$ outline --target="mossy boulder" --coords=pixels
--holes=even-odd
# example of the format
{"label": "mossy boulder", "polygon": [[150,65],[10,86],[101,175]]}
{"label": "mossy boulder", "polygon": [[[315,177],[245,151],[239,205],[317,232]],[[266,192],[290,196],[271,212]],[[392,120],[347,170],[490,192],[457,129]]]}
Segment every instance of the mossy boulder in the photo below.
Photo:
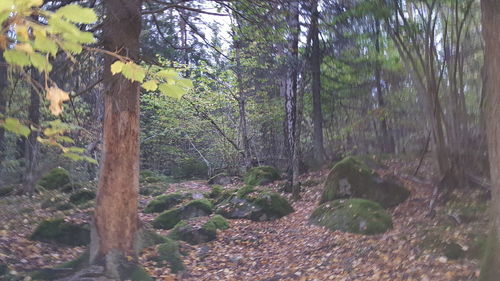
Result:
{"label": "mossy boulder", "polygon": [[160,214],[153,222],[153,227],[161,229],[171,229],[178,223],[182,220],[188,219],[201,216],[207,216],[213,213],[213,206],[211,202],[206,199],[199,199],[197,200],[193,200],[181,207],[165,211]]}
{"label": "mossy boulder", "polygon": [[207,242],[216,239],[217,231],[219,229],[224,230],[229,228],[229,224],[225,218],[219,215],[215,215],[202,225],[198,225],[194,224],[190,221],[181,221],[174,227],[169,235],[170,238],[177,240],[181,240],[193,245]]}
{"label": "mossy boulder", "polygon": [[250,219],[256,221],[265,221],[277,219],[292,213],[294,210],[288,201],[283,197],[277,193],[269,191],[251,189],[244,187],[217,206],[216,212],[226,218],[233,219]]}
{"label": "mossy boulder", "polygon": [[233,183],[233,178],[225,173],[220,173],[212,177],[208,180],[208,184],[211,185],[220,185],[224,186]]}
{"label": "mossy boulder", "polygon": [[383,209],[381,205],[375,202],[363,199],[340,199],[322,204],[313,212],[309,219],[310,223],[321,226],[323,226],[333,231],[338,230],[346,232],[357,233],[371,235],[385,232],[392,227],[392,220],[390,215],[387,211]]}
{"label": "mossy boulder", "polygon": [[272,182],[276,180],[280,179],[280,175],[279,171],[275,168],[271,166],[258,166],[260,167],[255,167],[249,170],[246,174],[244,178],[244,182],[248,185],[256,186],[257,185],[264,185]]}
{"label": "mossy boulder", "polygon": [[69,198],[69,202],[76,205],[80,205],[88,202],[96,198],[96,196],[95,192],[87,189],[84,189],[77,191],[70,196]]}
{"label": "mossy boulder", "polygon": [[0,197],[4,197],[13,194],[15,190],[15,186],[13,185],[8,186],[0,187]]}
{"label": "mossy boulder", "polygon": [[382,179],[377,173],[358,159],[353,157],[348,157],[336,164],[330,172],[325,183],[323,192],[320,200],[320,204],[337,199],[348,198],[361,198],[377,202],[385,208],[396,206],[406,200],[410,194],[408,190],[394,181],[386,179]]}
{"label": "mossy boulder", "polygon": [[50,190],[61,189],[65,187],[66,185],[70,183],[70,175],[68,171],[66,169],[58,167],[53,169],[42,177],[38,182],[39,185],[45,188]]}
{"label": "mossy boulder", "polygon": [[211,190],[207,195],[208,198],[215,199],[219,198],[222,194],[223,193],[223,189],[222,186],[218,185],[213,185],[211,188]]}
{"label": "mossy boulder", "polygon": [[185,267],[180,255],[178,242],[175,241],[169,238],[165,238],[167,240],[158,247],[159,261],[163,261],[168,263],[170,268],[173,273],[176,273],[185,269]]}
{"label": "mossy boulder", "polygon": [[85,184],[84,183],[76,182],[71,182],[69,183],[68,183],[61,188],[60,189],[61,192],[67,193],[71,193],[85,188]]}
{"label": "mossy boulder", "polygon": [[35,230],[30,237],[31,240],[53,243],[70,246],[80,246],[87,245],[90,241],[90,231],[88,226],[77,225],[72,223],[66,222],[62,219],[55,219],[53,220],[47,220],[42,222]]}
{"label": "mossy boulder", "polygon": [[466,253],[462,247],[458,243],[454,242],[447,242],[449,243],[445,243],[444,246],[443,252],[445,256],[449,259],[454,260],[460,259],[464,257]]}
{"label": "mossy boulder", "polygon": [[172,194],[161,195],[157,197],[153,198],[153,200],[149,202],[145,208],[144,212],[147,213],[155,213],[164,211],[169,209],[182,202],[185,197],[185,196],[179,193],[170,193]]}
{"label": "mossy boulder", "polygon": [[89,251],[87,250],[81,255],[73,260],[67,262],[56,266],[53,268],[46,268],[35,271],[29,276],[34,280],[54,280],[66,277],[70,275],[83,268],[89,264]]}
{"label": "mossy boulder", "polygon": [[139,174],[139,179],[140,183],[155,183],[162,182],[166,181],[166,179],[168,178],[163,175],[161,175],[151,170],[141,170]]}

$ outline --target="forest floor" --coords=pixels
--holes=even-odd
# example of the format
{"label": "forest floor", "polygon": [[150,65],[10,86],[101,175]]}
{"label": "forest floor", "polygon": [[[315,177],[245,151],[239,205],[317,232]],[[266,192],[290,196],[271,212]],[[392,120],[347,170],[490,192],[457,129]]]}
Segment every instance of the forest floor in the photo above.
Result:
{"label": "forest floor", "polygon": [[[140,260],[150,274],[160,280],[260,280],[264,281],[293,280],[419,280],[423,281],[466,280],[477,280],[479,273],[479,260],[467,256],[454,260],[448,259],[439,248],[428,247],[437,240],[457,243],[465,250],[470,249],[475,238],[485,234],[487,222],[484,213],[480,218],[467,222],[454,223],[446,212],[446,206],[437,206],[435,216],[428,216],[429,204],[433,189],[432,181],[406,176],[417,164],[413,161],[393,161],[386,162],[387,168],[379,170],[380,174],[388,173],[395,174],[411,192],[411,196],[405,202],[390,210],[393,217],[393,229],[383,234],[367,236],[328,230],[308,224],[308,219],[318,202],[328,170],[304,174],[300,181],[309,184],[303,188],[302,198],[292,204],[296,212],[277,220],[266,222],[256,222],[245,220],[230,220],[230,229],[218,232],[216,240],[196,246],[181,243],[181,250],[187,254],[183,258],[187,271],[176,275],[170,273],[169,269],[158,267],[150,258],[156,251],[155,247],[148,248],[142,254]],[[60,214],[41,209],[37,199],[18,196],[0,200],[0,263],[8,264],[12,273],[23,274],[44,267],[51,267],[74,258],[84,252],[85,247],[62,247],[27,239],[39,221]],[[167,192],[180,189],[192,192],[203,193],[211,189],[204,181],[190,181],[171,185]],[[65,214],[68,221],[87,222],[91,209]],[[431,178],[433,169],[430,165],[424,165],[421,172]],[[151,219],[151,215],[140,214],[141,219],[147,221]],[[281,183],[277,182],[267,187],[277,190]],[[151,198],[141,197],[141,206]]]}

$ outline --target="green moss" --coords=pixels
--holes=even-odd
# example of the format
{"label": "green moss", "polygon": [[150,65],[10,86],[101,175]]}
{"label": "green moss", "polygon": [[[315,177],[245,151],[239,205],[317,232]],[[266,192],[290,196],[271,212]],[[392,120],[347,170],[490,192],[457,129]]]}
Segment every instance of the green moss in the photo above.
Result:
{"label": "green moss", "polygon": [[254,186],[250,185],[245,185],[245,186],[239,189],[236,193],[237,196],[241,198],[243,198],[247,196],[249,194],[255,191]]}
{"label": "green moss", "polygon": [[350,199],[346,200],[336,200],[320,205],[312,214],[310,218],[310,222],[316,225],[324,226],[333,231],[337,230],[356,233],[367,234],[373,234],[382,233],[391,228],[392,228],[392,220],[390,214],[385,211],[378,203],[372,201],[361,199]]}
{"label": "green moss", "polygon": [[80,190],[74,193],[70,196],[69,200],[72,204],[79,205],[80,205],[96,198],[96,195],[94,191],[86,190],[88,189],[82,189],[84,190]]}
{"label": "green moss", "polygon": [[403,187],[393,182],[381,179],[376,173],[361,161],[354,157],[348,157],[334,165],[325,182],[324,189],[320,200],[320,204],[337,199],[348,198],[362,198],[374,201],[379,203],[384,207],[392,207],[404,201],[409,196],[409,192]]}
{"label": "green moss", "polygon": [[185,210],[194,209],[200,210],[206,213],[207,215],[212,213],[213,211],[213,205],[209,200],[205,199],[196,199],[198,200],[193,200],[189,202],[183,207]]}
{"label": "green moss", "polygon": [[[87,250],[81,255],[75,259],[59,265],[54,268],[47,268],[35,271],[29,276],[34,280],[54,280],[68,276],[82,269],[87,266],[88,266],[89,262],[89,251]],[[61,269],[72,269],[70,270],[61,271]]]}
{"label": "green moss", "polygon": [[211,191],[208,193],[208,197],[212,199],[215,199],[221,196],[223,192],[223,190],[222,186],[218,185],[214,185],[211,187]]}
{"label": "green moss", "polygon": [[40,179],[38,182],[39,185],[47,189],[53,190],[55,189],[59,189],[63,188],[66,184],[70,183],[70,176],[68,171],[63,168],[54,168]]}
{"label": "green moss", "polygon": [[273,192],[261,192],[255,199],[251,200],[252,203],[261,208],[262,208],[262,212],[271,218],[280,218],[294,212],[294,209],[286,199],[277,193]]}
{"label": "green moss", "polygon": [[169,237],[175,240],[181,240],[186,242],[192,245],[194,245],[214,240],[216,237],[216,232],[217,228],[213,222],[209,222],[205,223],[202,227],[196,227],[187,222],[183,220],[181,221],[174,227],[169,235]]}
{"label": "green moss", "polygon": [[144,268],[138,265],[135,265],[130,275],[130,280],[133,281],[153,281],[156,279],[154,279],[146,272]]}
{"label": "green moss", "polygon": [[229,228],[229,224],[228,222],[223,216],[219,215],[214,215],[212,218],[211,217],[207,223],[212,223],[215,227],[217,229],[225,230]]}
{"label": "green moss", "polygon": [[452,260],[456,260],[464,257],[465,256],[465,252],[460,245],[454,242],[450,242],[452,243],[445,243],[443,251],[444,255],[448,258]]}
{"label": "green moss", "polygon": [[66,222],[62,219],[56,219],[54,220],[48,220],[44,221],[38,226],[30,237],[31,240],[54,243],[71,246],[78,246],[87,245],[90,241],[90,232],[88,226],[82,226],[73,224]]}
{"label": "green moss", "polygon": [[14,192],[15,188],[15,186],[13,185],[9,185],[11,186],[0,187],[0,197],[4,197],[10,195]]}
{"label": "green moss", "polygon": [[224,190],[218,197],[213,200],[215,205],[225,204],[223,203],[225,203],[236,195],[234,190]]}
{"label": "green moss", "polygon": [[55,207],[54,208],[60,204],[65,201],[65,198],[61,196],[51,196],[51,197],[44,200],[42,202],[40,206],[43,209],[51,208]]}
{"label": "green moss", "polygon": [[256,186],[257,185],[264,185],[272,182],[276,180],[280,179],[280,175],[279,171],[275,168],[271,166],[260,166],[251,169],[248,171],[244,178],[244,182],[248,185]]}
{"label": "green moss", "polygon": [[158,247],[158,251],[160,260],[168,262],[170,266],[171,271],[174,273],[184,270],[185,267],[180,255],[178,243],[176,241],[167,238],[166,242],[162,244]]}
{"label": "green moss", "polygon": [[144,211],[146,213],[150,213],[161,212],[167,210],[180,203],[181,203],[184,197],[182,194],[178,193],[171,193],[173,194],[161,195],[159,196],[154,198],[153,200],[148,203]]}
{"label": "green moss", "polygon": [[159,229],[170,229],[174,227],[181,219],[181,211],[180,207],[175,209],[169,210],[162,212],[159,216],[154,219],[153,223],[153,227]]}

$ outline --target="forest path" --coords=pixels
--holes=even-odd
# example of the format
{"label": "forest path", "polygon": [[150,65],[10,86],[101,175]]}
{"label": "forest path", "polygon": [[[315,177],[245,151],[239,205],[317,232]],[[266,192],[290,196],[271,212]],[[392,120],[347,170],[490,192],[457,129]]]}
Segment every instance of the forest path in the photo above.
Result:
{"label": "forest path", "polygon": [[[333,232],[308,224],[308,219],[318,202],[322,189],[322,184],[306,187],[301,199],[293,204],[295,212],[278,220],[267,222],[256,222],[245,220],[232,220],[230,229],[220,232],[216,240],[202,245],[190,246],[191,250],[184,260],[187,266],[187,273],[179,280],[264,280],[268,281],[287,280],[437,280],[477,280],[478,262],[466,259],[456,260],[449,260],[437,253],[422,250],[422,235],[438,224],[437,220],[426,217],[432,187],[422,182],[417,183],[407,180],[403,180],[408,188],[412,190],[412,195],[407,201],[391,210],[395,228],[381,235],[367,236],[345,233],[339,231]],[[313,177],[322,183],[327,174],[327,170],[322,172],[304,175],[301,179],[303,183]],[[269,186],[276,189],[278,185]]]}

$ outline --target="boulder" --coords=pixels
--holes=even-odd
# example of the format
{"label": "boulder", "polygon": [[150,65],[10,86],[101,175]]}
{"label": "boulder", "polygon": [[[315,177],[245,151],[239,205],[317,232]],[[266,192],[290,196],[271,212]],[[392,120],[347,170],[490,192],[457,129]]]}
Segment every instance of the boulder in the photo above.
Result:
{"label": "boulder", "polygon": [[223,191],[223,190],[222,186],[218,185],[213,185],[210,192],[208,192],[207,197],[214,200],[218,198],[222,195]]}
{"label": "boulder", "polygon": [[62,219],[55,219],[53,220],[47,220],[42,222],[35,230],[30,237],[31,240],[53,243],[70,246],[80,246],[87,245],[90,241],[90,231],[88,226],[77,225],[72,223],[66,222]]}
{"label": "boulder", "polygon": [[39,185],[47,189],[53,190],[56,189],[61,189],[65,187],[66,185],[70,183],[70,177],[69,173],[66,169],[62,168],[58,167],[60,168],[55,168],[53,169],[42,177],[38,182]]}
{"label": "boulder", "polygon": [[229,228],[229,224],[225,218],[219,215],[215,215],[202,225],[197,225],[190,222],[192,221],[181,221],[174,227],[169,235],[170,238],[177,240],[181,240],[193,245],[199,244],[214,240],[216,238],[217,230],[219,229],[223,230]]}
{"label": "boulder", "polygon": [[323,226],[333,231],[338,230],[346,232],[357,233],[371,235],[385,232],[392,227],[392,219],[389,213],[383,209],[381,205],[375,202],[363,199],[358,199],[342,199],[328,202],[323,204],[316,208],[310,217],[309,222],[315,225]]}
{"label": "boulder", "polygon": [[211,202],[206,199],[199,199],[197,200],[193,200],[181,207],[165,211],[158,216],[153,222],[153,227],[161,229],[171,229],[178,223],[182,220],[188,219],[201,216],[207,216],[213,213],[213,206]]}
{"label": "boulder", "polygon": [[280,175],[279,171],[275,168],[271,166],[258,166],[260,167],[255,167],[249,170],[246,174],[244,178],[244,182],[248,185],[256,186],[257,185],[265,185],[274,181],[280,179]]}
{"label": "boulder", "polygon": [[[224,201],[217,207],[216,212],[229,219],[250,219],[256,221],[265,221],[277,219],[289,214],[294,211],[292,207],[286,199],[277,193],[268,191],[256,191],[252,189],[251,191],[246,187],[244,187]],[[245,193],[241,191],[245,189]]]}
{"label": "boulder", "polygon": [[358,159],[353,157],[348,157],[336,164],[330,172],[324,185],[324,189],[320,200],[320,204],[337,199],[346,198],[361,198],[374,201],[380,203],[384,208],[392,207],[401,203],[410,195],[409,191],[394,181],[386,179],[382,179],[378,174]]}
{"label": "boulder", "polygon": [[225,173],[221,173],[212,177],[208,180],[208,184],[211,185],[221,185],[223,186],[228,185],[233,183],[233,178]]}
{"label": "boulder", "polygon": [[96,196],[95,192],[87,189],[82,189],[72,194],[69,198],[69,202],[76,205],[80,205],[92,200],[96,198]]}
{"label": "boulder", "polygon": [[152,213],[161,212],[169,209],[182,202],[185,197],[185,196],[179,193],[170,193],[172,194],[161,195],[157,197],[153,198],[153,200],[149,202],[145,208],[144,212],[147,213]]}

